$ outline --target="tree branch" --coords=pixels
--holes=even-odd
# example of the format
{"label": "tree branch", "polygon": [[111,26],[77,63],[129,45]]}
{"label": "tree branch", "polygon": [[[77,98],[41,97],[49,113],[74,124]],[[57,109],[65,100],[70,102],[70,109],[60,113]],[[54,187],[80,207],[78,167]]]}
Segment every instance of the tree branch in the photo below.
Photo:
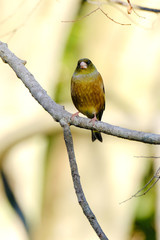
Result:
{"label": "tree branch", "polygon": [[160,166],[154,175],[147,183],[148,184],[143,185],[145,186],[143,187],[139,190],[133,195],[129,198],[119,203],[121,204],[126,202],[132,199],[133,198],[141,197],[147,194],[154,186],[160,179]]}
{"label": "tree branch", "polygon": [[[151,8],[147,7],[139,6],[141,5],[132,4],[132,6],[131,4],[132,8],[137,9],[144,11],[147,11],[155,13],[160,13],[160,9]],[[126,2],[119,0],[107,0],[110,2],[118,4],[124,6],[128,7],[128,1]]]}
{"label": "tree branch", "polygon": [[5,63],[8,63],[15,73],[16,73],[17,77],[21,79],[24,84],[29,90],[32,95],[47,112],[52,116],[54,120],[60,122],[61,119],[65,119],[65,120],[69,125],[73,125],[77,127],[88,129],[92,129],[97,130],[106,134],[126,139],[131,140],[137,141],[150,144],[155,144],[160,145],[160,135],[158,134],[149,133],[138,131],[128,129],[102,122],[98,121],[95,122],[94,127],[89,118],[76,117],[71,121],[71,113],[67,112],[64,107],[58,104],[52,100],[50,96],[47,95],[47,93],[40,85],[35,79],[33,75],[29,72],[27,68],[24,66],[26,62],[20,59],[8,49],[8,45],[0,41],[0,56]]}
{"label": "tree branch", "polygon": [[97,5],[99,6],[104,4],[113,3],[127,7],[130,6],[131,10],[132,8],[137,9],[144,11],[147,11],[155,13],[160,13],[160,9],[145,7],[144,7],[140,5],[135,4],[131,4],[131,1],[129,0],[124,1],[120,0],[106,0],[102,1],[86,0],[88,3]]}
{"label": "tree branch", "polygon": [[160,135],[156,134],[135,131],[115,126],[102,122],[96,122],[94,126],[92,124],[89,119],[85,118],[78,117],[71,121],[71,114],[64,109],[64,107],[56,103],[48,96],[46,92],[35,79],[33,75],[29,72],[25,66],[24,66],[26,62],[21,60],[12,53],[8,48],[7,44],[0,42],[0,56],[4,62],[9,64],[16,74],[18,78],[20,78],[24,84],[29,90],[32,95],[47,112],[52,116],[54,120],[59,122],[63,128],[64,132],[64,138],[66,145],[68,153],[69,158],[72,177],[74,186],[78,200],[78,201],[82,208],[85,215],[88,219],[93,228],[101,240],[108,240],[97,221],[95,216],[89,206],[84,195],[80,180],[74,152],[73,145],[72,137],[69,125],[73,125],[77,127],[88,129],[95,129],[104,133],[115,136],[127,139],[132,140],[153,144],[160,144]]}
{"label": "tree branch", "polygon": [[101,228],[97,220],[88,203],[86,199],[81,185],[80,178],[78,171],[77,163],[76,162],[74,150],[73,141],[69,125],[68,124],[63,118],[61,121],[60,119],[60,123],[63,128],[64,134],[64,138],[68,154],[70,164],[71,172],[72,177],[75,191],[77,196],[78,201],[85,215],[89,221],[91,225],[101,240],[108,240],[108,239]]}

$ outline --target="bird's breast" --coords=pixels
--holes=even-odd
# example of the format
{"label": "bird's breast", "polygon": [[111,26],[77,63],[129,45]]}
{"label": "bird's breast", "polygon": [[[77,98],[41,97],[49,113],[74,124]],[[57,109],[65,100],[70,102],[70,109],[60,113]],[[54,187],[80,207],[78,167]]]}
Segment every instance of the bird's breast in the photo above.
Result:
{"label": "bird's breast", "polygon": [[105,101],[103,87],[103,82],[100,74],[96,74],[89,74],[81,76],[75,76],[73,75],[71,82],[71,94],[73,102],[75,106],[79,111],[87,116],[87,117],[92,118],[95,113],[99,113],[101,111],[103,112],[105,105]]}

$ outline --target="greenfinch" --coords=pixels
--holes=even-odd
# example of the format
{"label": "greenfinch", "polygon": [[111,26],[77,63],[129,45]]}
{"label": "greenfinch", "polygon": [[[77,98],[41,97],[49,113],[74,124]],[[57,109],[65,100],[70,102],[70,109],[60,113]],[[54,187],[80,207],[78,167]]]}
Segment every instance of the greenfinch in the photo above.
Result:
{"label": "greenfinch", "polygon": [[[78,110],[78,112],[72,115],[72,119],[73,118],[79,114],[79,112],[80,112],[90,118],[93,123],[94,124],[96,120],[101,120],[103,112],[105,108],[105,93],[103,81],[101,76],[94,65],[89,59],[85,58],[78,60],[78,63],[71,80],[71,94],[72,100],[75,106]],[[101,133],[95,130],[91,130],[92,134],[92,141],[95,141],[97,138],[101,143],[103,140],[101,134]]]}

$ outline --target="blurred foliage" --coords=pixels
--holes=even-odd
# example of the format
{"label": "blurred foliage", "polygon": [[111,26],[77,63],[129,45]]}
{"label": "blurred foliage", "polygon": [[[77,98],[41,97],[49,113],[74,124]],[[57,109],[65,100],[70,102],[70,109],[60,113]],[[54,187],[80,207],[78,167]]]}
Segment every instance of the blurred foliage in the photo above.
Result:
{"label": "blurred foliage", "polygon": [[[86,4],[83,4],[87,1],[82,1],[82,3],[77,14],[77,17],[75,21],[72,26],[71,31],[69,35],[67,42],[66,40],[66,45],[64,51],[61,62],[61,68],[57,85],[54,89],[54,98],[57,103],[61,103],[64,102],[66,103],[71,101],[70,94],[70,83],[73,72],[74,71],[79,57],[85,41],[85,35],[84,33],[85,29],[83,25],[83,21],[79,21],[79,19],[85,15],[87,10],[86,8]],[[71,24],[69,21],[68,23],[64,23],[67,24]]]}
{"label": "blurred foliage", "polygon": [[[135,218],[134,218],[132,234],[133,236],[137,234],[137,233],[141,233],[140,235],[141,237],[137,239],[154,240],[156,239],[155,219],[156,209],[155,205],[156,197],[156,189],[154,185],[154,187],[150,189],[150,191],[137,199],[137,198],[135,199],[139,201],[138,202],[137,208],[135,212]],[[150,164],[141,183],[142,188],[147,184],[154,175],[154,166],[152,161],[150,161]],[[145,189],[140,193],[143,193],[147,190]]]}
{"label": "blurred foliage", "polygon": [[138,233],[141,233],[142,238],[138,238],[138,239],[143,240],[155,240],[156,238],[155,224],[154,223],[155,219],[155,215],[153,213],[151,214],[147,217],[145,218],[146,217],[138,218],[138,216],[135,220],[134,227],[132,235],[134,236]]}

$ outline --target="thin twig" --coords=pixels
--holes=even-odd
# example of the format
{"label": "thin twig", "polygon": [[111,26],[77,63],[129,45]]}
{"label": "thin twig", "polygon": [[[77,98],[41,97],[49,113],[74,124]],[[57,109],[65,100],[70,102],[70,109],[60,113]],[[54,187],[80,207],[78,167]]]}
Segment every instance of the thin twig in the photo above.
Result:
{"label": "thin twig", "polygon": [[127,10],[128,14],[132,14],[131,13],[133,9],[133,8],[131,4],[130,0],[127,0],[128,4]]}
{"label": "thin twig", "polygon": [[[132,199],[133,198],[140,197],[146,195],[154,186],[160,179],[160,168],[158,168],[158,169],[154,175],[147,183],[148,184],[146,184],[139,190],[133,195],[129,198],[119,203],[121,204],[126,202]],[[151,183],[151,186],[149,187],[148,186],[150,185]],[[141,191],[146,190],[143,192]],[[146,189],[147,187],[149,188],[147,189]]]}
{"label": "thin twig", "polygon": [[71,23],[76,22],[80,21],[94,13],[98,10],[99,10],[99,7],[97,7],[97,8],[93,10],[87,14],[75,20],[66,20],[60,21],[64,23],[68,23],[73,22]]}
{"label": "thin twig", "polygon": [[[39,6],[42,1],[43,0],[39,0],[31,10],[26,16],[23,22],[22,22],[17,26],[11,30],[1,35],[0,34],[1,39],[3,37],[10,36],[8,40],[8,41],[12,38],[15,33],[19,31],[19,30],[25,26],[29,19],[33,14]],[[3,22],[6,21],[13,16],[12,13],[11,15],[6,18],[7,19],[2,20]],[[19,6],[20,8],[20,5]]]}
{"label": "thin twig", "polygon": [[71,133],[70,128],[67,122],[66,123],[63,119],[60,121],[62,128],[63,126],[64,138],[68,154],[70,165],[72,178],[73,180],[74,187],[78,201],[85,215],[89,221],[92,227],[97,234],[100,239],[103,240],[108,240],[108,239],[101,228],[97,220],[88,203],[86,199],[81,185],[80,178],[76,161],[74,150],[73,141]]}
{"label": "thin twig", "polygon": [[66,23],[73,22],[71,23],[75,22],[80,21],[94,13],[99,10],[110,20],[115,23],[121,25],[125,26],[126,25],[127,26],[132,24],[122,23],[121,23],[117,21],[110,17],[109,16],[106,12],[104,12],[102,8],[101,9],[100,4],[98,7],[87,14],[83,16],[82,17],[77,19],[78,20],[65,20],[60,22]]}
{"label": "thin twig", "polygon": [[[97,1],[87,0],[88,3],[96,5],[100,5],[98,4],[102,5],[110,3],[113,3],[127,7],[128,7],[128,0],[127,1],[126,3],[126,1],[116,0],[109,0],[99,1],[101,2]],[[131,4],[132,8],[135,9],[141,10],[143,11],[147,11],[155,13],[160,13],[160,9],[145,7],[144,7],[140,5],[135,4]]]}
{"label": "thin twig", "polygon": [[4,24],[6,22],[14,16],[20,8],[26,1],[24,0],[23,1],[19,3],[19,4],[12,13],[0,21],[0,25]]}
{"label": "thin twig", "polygon": [[127,26],[132,24],[121,23],[108,16],[108,14],[101,9],[103,8],[99,8],[100,11],[109,19],[115,23],[121,25],[126,25],[124,26],[128,25]]}
{"label": "thin twig", "polygon": [[[152,8],[144,7],[139,5],[133,4],[132,3],[132,7],[135,9],[138,9],[143,11],[147,11],[155,13],[160,13],[160,9]],[[124,6],[128,6],[128,3],[125,2],[120,0],[109,0],[110,2],[118,4]],[[104,3],[106,3],[105,1]]]}

